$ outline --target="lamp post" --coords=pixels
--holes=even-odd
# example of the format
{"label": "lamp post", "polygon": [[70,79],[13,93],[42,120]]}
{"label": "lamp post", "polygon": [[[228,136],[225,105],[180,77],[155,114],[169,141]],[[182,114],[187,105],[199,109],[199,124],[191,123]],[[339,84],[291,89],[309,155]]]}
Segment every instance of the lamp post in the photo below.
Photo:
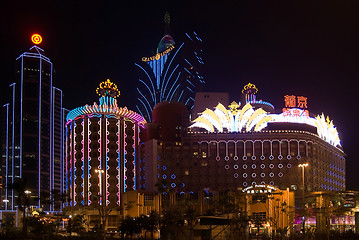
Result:
{"label": "lamp post", "polygon": [[99,182],[99,186],[100,200],[100,204],[103,205],[102,198],[103,194],[102,193],[102,175],[104,172],[104,170],[100,169],[95,169],[95,173],[98,173]]}
{"label": "lamp post", "polygon": [[302,204],[303,206],[302,210],[303,212],[302,217],[302,221],[303,227],[302,225],[303,237],[305,234],[305,220],[304,211],[305,205],[304,201],[305,187],[305,168],[309,166],[309,164],[307,163],[302,163],[304,164],[299,164],[298,167],[302,168],[302,189],[303,187],[302,196]]}

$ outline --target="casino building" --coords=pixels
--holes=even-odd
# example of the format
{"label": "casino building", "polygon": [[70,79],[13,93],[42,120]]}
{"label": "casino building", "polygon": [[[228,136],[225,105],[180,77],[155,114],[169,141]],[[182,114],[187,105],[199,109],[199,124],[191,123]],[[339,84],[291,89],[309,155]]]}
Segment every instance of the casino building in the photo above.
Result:
{"label": "casino building", "polygon": [[124,107],[118,107],[116,97],[120,95],[117,86],[108,79],[100,84],[96,91],[100,97],[99,104],[87,105],[74,109],[68,113],[65,127],[66,132],[65,165],[66,189],[69,195],[70,201],[67,206],[113,206],[120,205],[121,199],[121,194],[130,190],[136,190],[136,164],[138,157],[139,130],[144,127],[146,122],[142,116]]}
{"label": "casino building", "polygon": [[[267,184],[283,189],[303,191],[303,175],[304,177],[304,191],[345,191],[345,155],[342,149],[337,130],[331,121],[322,114],[317,116],[308,111],[306,98],[301,96],[285,95],[285,108],[277,111],[272,104],[255,98],[258,90],[254,84],[248,84],[243,88],[241,102],[232,102],[228,107],[219,103],[215,106],[210,106],[196,117],[192,117],[193,121],[189,125],[185,125],[181,111],[171,111],[178,113],[177,120],[166,121],[166,113],[170,108],[179,108],[172,103],[163,103],[155,107],[152,118],[156,121],[148,125],[152,132],[146,135],[147,139],[141,147],[142,152],[139,183],[142,188],[153,190],[153,184],[160,181],[164,187],[179,192],[186,192],[235,190],[259,184]],[[163,129],[173,129],[174,133],[172,139],[164,134],[170,130],[163,131]],[[309,163],[306,167],[297,167],[304,163]],[[173,112],[170,118],[177,118]],[[159,134],[154,134],[156,128]]]}
{"label": "casino building", "polygon": [[205,81],[202,75],[203,58],[202,43],[202,39],[195,31],[184,34],[183,39],[177,39],[177,44],[169,33],[170,16],[167,11],[165,18],[165,33],[159,42],[155,55],[142,57],[141,61],[135,64],[138,71],[137,97],[136,109],[148,122],[152,121],[151,117],[151,113],[155,105],[164,101],[180,102],[187,106],[191,110],[193,107],[195,93],[204,85]]}

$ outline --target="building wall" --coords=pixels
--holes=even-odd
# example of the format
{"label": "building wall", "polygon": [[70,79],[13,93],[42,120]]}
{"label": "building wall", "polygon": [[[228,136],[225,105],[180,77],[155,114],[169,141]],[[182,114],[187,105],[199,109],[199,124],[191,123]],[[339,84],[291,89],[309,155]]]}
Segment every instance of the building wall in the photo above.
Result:
{"label": "building wall", "polygon": [[[179,191],[200,191],[206,188],[217,191],[228,189],[233,190],[246,187],[255,184],[270,184],[283,189],[302,190],[301,170],[297,164],[308,162],[310,166],[305,169],[305,181],[306,191],[331,190],[337,191],[345,189],[345,155],[340,149],[332,146],[313,134],[305,131],[264,131],[256,133],[236,133],[220,134],[194,133],[183,137],[180,143],[158,143],[158,159],[144,159],[158,163],[158,180],[165,181],[169,188]],[[146,174],[146,169],[140,173]]]}
{"label": "building wall", "polygon": [[[121,193],[132,190],[136,190],[136,166],[137,154],[136,149],[138,146],[139,138],[138,134],[139,128],[137,124],[130,120],[125,118],[115,118],[100,114],[83,115],[66,124],[66,131],[67,135],[66,140],[66,154],[65,172],[67,181],[66,186],[69,193],[69,197],[74,200],[69,204],[74,206],[78,204],[85,206],[95,204],[120,205],[121,197]],[[96,173],[95,170],[103,169],[104,173]]]}

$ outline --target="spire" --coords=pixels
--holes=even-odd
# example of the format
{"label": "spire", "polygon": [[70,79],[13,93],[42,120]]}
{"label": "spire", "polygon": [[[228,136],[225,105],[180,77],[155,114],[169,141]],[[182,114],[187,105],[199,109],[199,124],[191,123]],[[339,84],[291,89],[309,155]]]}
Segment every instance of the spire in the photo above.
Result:
{"label": "spire", "polygon": [[165,34],[169,34],[170,32],[170,15],[168,11],[166,11],[164,17],[164,21],[165,25],[164,28],[164,32]]}

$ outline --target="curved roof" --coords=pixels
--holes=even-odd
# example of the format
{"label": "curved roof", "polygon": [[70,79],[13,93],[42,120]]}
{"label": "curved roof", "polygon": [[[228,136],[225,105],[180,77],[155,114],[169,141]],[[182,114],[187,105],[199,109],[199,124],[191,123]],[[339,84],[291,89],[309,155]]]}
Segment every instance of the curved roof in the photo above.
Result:
{"label": "curved roof", "polygon": [[172,37],[168,34],[166,34],[160,41],[157,49],[157,53],[163,52],[164,51],[175,44],[175,42]]}

